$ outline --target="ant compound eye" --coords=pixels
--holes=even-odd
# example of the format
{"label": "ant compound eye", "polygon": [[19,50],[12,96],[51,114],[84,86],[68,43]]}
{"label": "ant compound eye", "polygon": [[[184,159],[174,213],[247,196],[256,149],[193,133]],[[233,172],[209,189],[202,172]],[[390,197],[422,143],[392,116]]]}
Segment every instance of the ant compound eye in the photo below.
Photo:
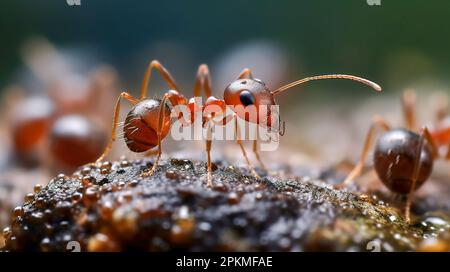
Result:
{"label": "ant compound eye", "polygon": [[253,105],[255,101],[254,100],[253,94],[251,92],[247,90],[244,90],[240,92],[240,100],[241,102],[244,106]]}

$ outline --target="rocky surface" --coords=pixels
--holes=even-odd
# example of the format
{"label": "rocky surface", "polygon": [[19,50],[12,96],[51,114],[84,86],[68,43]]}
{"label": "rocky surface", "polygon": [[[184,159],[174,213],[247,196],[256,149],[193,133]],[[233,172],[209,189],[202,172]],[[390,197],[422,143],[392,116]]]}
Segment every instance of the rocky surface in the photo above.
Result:
{"label": "rocky surface", "polygon": [[141,173],[152,166],[152,159],[135,161],[107,162],[99,166],[86,167],[70,176],[60,175],[51,180],[47,186],[35,188],[35,193],[27,195],[25,204],[13,210],[11,224],[2,232],[6,241],[4,251],[66,251],[74,244],[79,244],[82,251],[162,251],[173,250],[206,251],[406,251],[414,250],[450,251],[450,228],[446,212],[428,213],[414,217],[414,222],[407,224],[403,219],[400,211],[371,196],[354,194],[344,190],[336,190],[323,181],[306,178],[261,175],[262,179],[256,179],[245,169],[239,168],[216,162],[214,169],[214,187],[206,187],[205,163],[178,159],[163,161],[154,175],[150,177],[141,177]]}

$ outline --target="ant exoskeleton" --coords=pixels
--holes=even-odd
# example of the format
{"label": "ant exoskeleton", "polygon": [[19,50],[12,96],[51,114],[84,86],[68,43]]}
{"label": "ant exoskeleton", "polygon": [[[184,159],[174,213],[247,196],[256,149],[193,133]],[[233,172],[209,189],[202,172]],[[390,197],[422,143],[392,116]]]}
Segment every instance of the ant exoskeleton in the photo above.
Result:
{"label": "ant exoskeleton", "polygon": [[[96,162],[100,163],[108,153],[116,139],[116,132],[120,110],[121,100],[126,99],[132,103],[133,107],[128,114],[124,123],[124,138],[129,149],[134,152],[145,152],[158,146],[157,156],[151,169],[143,173],[144,176],[152,175],[155,171],[161,157],[161,140],[167,136],[171,126],[171,112],[167,102],[173,106],[182,105],[187,105],[192,117],[195,106],[194,102],[185,98],[170,74],[158,61],[152,60],[147,68],[141,89],[141,94],[139,100],[126,92],[122,92],[117,100],[115,107],[115,114],[113,120],[113,127],[110,142]],[[199,97],[203,90],[207,99],[202,109],[202,113],[208,105],[215,105],[220,107],[224,113],[227,106],[239,106],[247,107],[251,105],[258,107],[276,105],[274,97],[287,89],[313,80],[332,79],[347,79],[356,81],[369,86],[377,91],[381,91],[381,87],[366,79],[350,75],[337,74],[308,77],[288,84],[274,91],[270,91],[261,80],[254,78],[250,69],[244,69],[237,79],[226,87],[223,100],[215,98],[212,94],[211,81],[208,66],[202,63],[198,69],[194,89],[194,97]],[[171,89],[165,93],[162,100],[158,100],[147,98],[147,91],[151,73],[154,68],[160,73]],[[260,125],[264,123],[270,127],[275,125],[266,121],[271,119],[271,111],[267,112],[267,120],[250,120],[247,116],[237,112],[233,110],[233,118],[223,117],[223,123],[227,122],[238,116],[247,121]],[[208,186],[212,186],[212,168],[210,152],[212,140],[206,138],[207,166],[207,180]],[[258,177],[249,160],[244,147],[240,139],[236,139],[248,166],[254,176]],[[258,161],[264,166],[257,151],[257,138],[253,143],[253,151]],[[284,130],[284,126],[274,127],[282,135]]]}
{"label": "ant exoskeleton", "polygon": [[440,123],[435,128],[429,129],[425,126],[418,131],[416,127],[415,108],[415,94],[410,91],[405,91],[402,98],[403,113],[405,118],[406,128],[392,128],[385,119],[379,116],[374,117],[370,128],[367,134],[362,152],[359,161],[343,182],[336,187],[341,188],[350,184],[362,173],[373,139],[378,128],[386,131],[379,138],[375,146],[373,160],[375,170],[379,178],[387,188],[396,193],[407,196],[406,204],[404,209],[406,222],[410,222],[410,210],[413,192],[419,188],[429,177],[432,171],[434,160],[440,157],[439,151],[439,147],[446,145],[449,147],[445,156],[446,160],[450,159],[450,125],[442,122],[443,118],[439,115],[443,113],[438,111],[436,120]]}

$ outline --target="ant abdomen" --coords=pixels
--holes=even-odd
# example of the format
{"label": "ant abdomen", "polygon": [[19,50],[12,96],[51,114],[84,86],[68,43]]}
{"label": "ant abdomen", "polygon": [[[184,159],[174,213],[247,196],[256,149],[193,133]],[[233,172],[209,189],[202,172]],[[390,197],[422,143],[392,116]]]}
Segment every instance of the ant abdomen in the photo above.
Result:
{"label": "ant abdomen", "polygon": [[[129,149],[134,152],[144,152],[158,145],[158,135],[157,135],[160,105],[161,105],[161,100],[151,99],[145,99],[136,104],[127,115],[123,128],[125,141]],[[162,113],[164,116],[164,120],[161,131],[161,139],[165,138],[170,129],[171,124],[170,113],[171,115],[170,109],[166,104]]]}
{"label": "ant abdomen", "polygon": [[[414,132],[404,129],[394,129],[387,132],[380,137],[376,145],[374,155],[374,166],[378,176],[385,185],[391,190],[400,194],[406,194],[410,193],[413,182],[414,171],[418,150],[420,143],[420,136]],[[431,173],[433,166],[433,155],[431,145],[426,141],[424,141],[421,153],[420,162],[420,166],[418,176],[414,190],[418,188],[427,180]]]}
{"label": "ant abdomen", "polygon": [[55,161],[57,167],[63,167],[67,170],[71,171],[82,165],[92,161],[100,155],[107,142],[107,136],[102,127],[97,126],[96,123],[80,115],[65,115],[55,120],[50,129],[49,142],[49,150]]}

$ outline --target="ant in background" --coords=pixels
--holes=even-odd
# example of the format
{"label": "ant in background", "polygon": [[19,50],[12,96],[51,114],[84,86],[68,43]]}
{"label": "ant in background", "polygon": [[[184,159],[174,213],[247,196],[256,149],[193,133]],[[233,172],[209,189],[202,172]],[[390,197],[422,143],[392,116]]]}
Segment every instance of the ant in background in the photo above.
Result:
{"label": "ant in background", "polygon": [[[45,81],[47,95],[32,96],[23,98],[17,97],[10,99],[14,105],[9,117],[14,154],[19,163],[29,167],[48,162],[49,157],[52,168],[70,171],[97,158],[102,151],[107,142],[107,133],[90,115],[100,116],[105,114],[95,107],[94,103],[101,97],[105,99],[104,95],[110,95],[111,88],[115,88],[117,79],[116,73],[108,67],[100,67],[91,72],[88,79],[68,74],[51,81]],[[66,84],[60,84],[64,81],[71,82],[70,87]],[[12,95],[19,96],[16,88]]]}
{"label": "ant in background", "polygon": [[[99,156],[107,142],[108,129],[101,126],[106,118],[110,117],[112,113],[110,108],[98,106],[99,99],[107,104],[114,102],[118,79],[117,74],[113,68],[103,65],[96,67],[85,75],[76,72],[86,70],[86,65],[89,61],[84,60],[79,56],[71,56],[71,54],[61,53],[54,45],[44,38],[38,37],[29,40],[25,43],[21,51],[23,62],[31,73],[34,80],[31,90],[38,95],[24,96],[25,92],[15,89],[8,92],[9,104],[11,110],[7,119],[10,129],[13,155],[16,162],[25,167],[31,167],[40,166],[46,169],[71,172],[80,166],[90,162]],[[73,57],[82,59],[74,62]]]}
{"label": "ant in background", "polygon": [[[406,91],[403,95],[402,100],[403,112],[406,124],[406,128],[392,128],[385,119],[379,116],[375,116],[366,137],[362,153],[358,163],[343,182],[336,187],[340,188],[345,187],[354,182],[355,178],[361,174],[363,169],[377,129],[380,129],[385,132],[379,137],[374,149],[373,161],[375,170],[379,178],[387,188],[396,193],[407,196],[407,200],[405,206],[405,218],[408,223],[410,220],[410,210],[413,194],[429,177],[432,171],[434,160],[442,157],[447,160],[450,159],[450,123],[444,122],[443,113],[447,112],[442,108],[436,112],[436,119],[438,123],[435,127],[430,129],[425,126],[418,131],[416,124],[415,110],[416,98],[414,93],[410,91]],[[439,151],[442,146],[447,146],[446,154],[442,156]]]}
{"label": "ant in background", "polygon": [[[193,98],[189,100],[183,96],[170,73],[157,61],[153,59],[147,68],[142,85],[140,99],[136,98],[126,92],[122,92],[116,103],[112,129],[111,140],[101,156],[97,159],[96,163],[100,163],[110,150],[116,138],[116,131],[119,120],[121,100],[125,99],[132,103],[133,107],[129,112],[125,120],[123,129],[125,142],[130,150],[134,152],[146,152],[154,147],[158,147],[157,155],[152,168],[141,175],[149,176],[154,173],[158,165],[162,151],[161,142],[167,135],[171,126],[171,111],[169,107],[169,103],[174,107],[180,105],[187,105],[192,117],[197,106]],[[377,91],[381,91],[381,87],[370,81],[356,76],[339,74],[308,77],[288,84],[271,92],[261,80],[254,78],[250,69],[244,69],[235,81],[229,84],[224,91],[224,100],[212,97],[211,81],[208,66],[202,63],[198,69],[194,89],[194,97],[199,97],[203,89],[206,97],[205,104],[201,110],[205,118],[204,123],[217,116],[221,117],[224,124],[239,117],[247,121],[271,128],[282,135],[284,131],[284,125],[276,128],[276,124],[270,122],[272,113],[277,117],[278,113],[268,111],[266,120],[254,119],[234,108],[232,117],[225,115],[226,106],[254,106],[258,109],[265,106],[267,107],[276,105],[275,96],[290,88],[310,81],[326,79],[344,79],[353,80],[369,86]],[[161,100],[147,98],[147,92],[149,81],[154,68],[160,73],[171,89],[165,93]],[[207,167],[207,185],[212,187],[211,139],[206,139]],[[240,147],[247,164],[254,176],[258,177],[251,164],[241,140],[237,137],[236,142]],[[221,112],[213,114],[204,112],[209,105],[214,105],[220,108]],[[258,161],[263,165],[256,147],[257,140],[253,141],[253,150]],[[235,129],[237,133],[239,129],[237,122]]]}

